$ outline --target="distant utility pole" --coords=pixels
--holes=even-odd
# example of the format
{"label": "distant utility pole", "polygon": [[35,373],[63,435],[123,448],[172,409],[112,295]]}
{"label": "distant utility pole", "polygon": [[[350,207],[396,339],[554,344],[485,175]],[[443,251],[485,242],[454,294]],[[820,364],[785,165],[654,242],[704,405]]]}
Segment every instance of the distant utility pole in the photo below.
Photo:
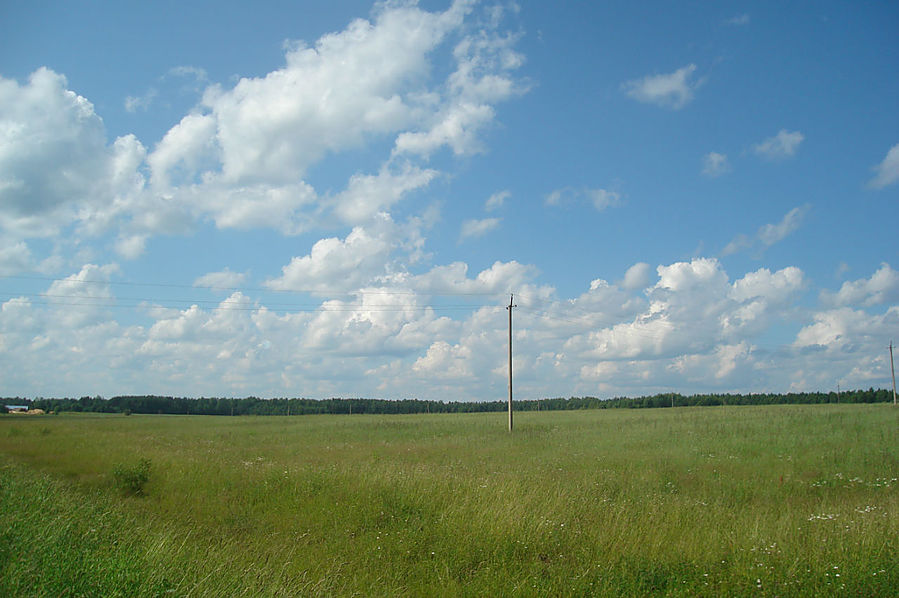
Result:
{"label": "distant utility pole", "polygon": [[508,409],[508,422],[509,432],[511,433],[513,429],[513,414],[512,410],[513,390],[513,386],[512,377],[513,373],[512,366],[512,309],[518,306],[513,303],[514,294],[510,294],[510,303],[507,307],[509,314],[509,340],[508,344],[509,358],[509,386]]}
{"label": "distant utility pole", "polygon": [[891,370],[892,378],[892,385],[894,405],[897,405],[896,392],[895,371],[894,367],[893,358],[893,346],[891,340],[889,349],[890,349]]}

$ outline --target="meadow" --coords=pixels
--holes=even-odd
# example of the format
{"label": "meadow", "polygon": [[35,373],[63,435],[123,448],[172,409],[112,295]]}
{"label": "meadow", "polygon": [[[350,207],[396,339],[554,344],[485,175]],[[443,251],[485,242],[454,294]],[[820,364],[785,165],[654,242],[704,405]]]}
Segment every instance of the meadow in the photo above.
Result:
{"label": "meadow", "polygon": [[[895,596],[899,580],[899,409],[889,404],[868,405],[793,405],[517,413],[515,433],[507,433],[505,414],[341,415],[242,417],[75,414],[0,417],[0,596],[531,596],[822,596]],[[138,471],[148,465],[146,479],[129,486],[120,474]]]}

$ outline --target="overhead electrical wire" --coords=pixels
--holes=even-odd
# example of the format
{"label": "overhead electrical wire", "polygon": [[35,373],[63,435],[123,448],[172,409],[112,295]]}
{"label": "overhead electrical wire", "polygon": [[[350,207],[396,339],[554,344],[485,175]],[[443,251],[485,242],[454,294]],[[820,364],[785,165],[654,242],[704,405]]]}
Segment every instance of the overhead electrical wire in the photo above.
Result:
{"label": "overhead electrical wire", "polygon": [[[73,295],[42,293],[18,293],[6,295],[11,299],[18,297],[71,300],[76,299],[95,300],[95,303],[83,302],[84,305],[105,305],[101,302],[111,302],[110,305],[126,302],[130,304],[141,305],[159,302],[185,304],[214,304],[218,306],[237,305],[243,305],[243,301],[198,299],[126,297],[119,297],[96,295]],[[469,309],[473,307],[492,307],[492,304],[439,305],[441,306],[429,305],[423,306],[400,304],[382,304],[344,303],[343,306],[361,308],[394,308],[399,309],[425,307],[438,307],[442,309]],[[303,303],[267,302],[264,307],[305,308],[319,308],[320,304]],[[62,303],[55,301],[47,301],[46,304],[57,304]]]}
{"label": "overhead electrical wire", "polygon": [[313,288],[305,289],[295,288],[250,287],[205,285],[192,285],[168,283],[121,281],[91,280],[19,275],[0,276],[0,280],[7,279],[32,280],[50,282],[123,286],[192,289],[216,291],[282,293],[322,295],[332,296],[399,295],[457,296],[505,297],[509,292],[439,291],[389,290],[384,289],[370,290],[338,291],[333,289]]}
{"label": "overhead electrical wire", "polygon": [[[486,309],[501,311],[506,307],[500,303],[433,304],[416,305],[402,304],[367,304],[356,301],[337,304],[279,302],[249,305],[239,301],[191,298],[137,297],[116,297],[104,295],[72,295],[49,293],[7,292],[1,302],[21,297],[38,300],[29,302],[33,305],[80,307],[96,307],[120,309],[189,309],[194,305],[208,311],[258,311],[264,308],[276,313],[427,312],[468,312]],[[509,292],[434,292],[406,290],[332,291],[320,289],[275,289],[259,287],[228,287],[149,282],[91,280],[19,275],[6,275],[0,279],[34,280],[38,281],[149,288],[166,288],[249,293],[302,294],[316,295],[332,299],[338,297],[392,296],[457,297],[496,297],[504,302]],[[626,335],[661,341],[664,335],[637,327],[635,321],[616,320],[596,311],[591,311],[564,301],[566,310],[574,312],[573,317],[565,317],[533,306],[537,304],[549,307],[552,303],[527,293],[516,294],[520,301],[519,310],[522,316],[531,315],[543,319],[584,327],[583,333],[601,330],[613,330],[619,326],[627,326]],[[549,339],[572,338],[572,334],[545,334],[541,331],[540,338]]]}
{"label": "overhead electrical wire", "polygon": [[324,297],[324,301],[345,297],[357,300],[336,305],[328,305],[320,303],[267,302],[263,305],[247,306],[243,302],[214,299],[147,297],[117,297],[99,295],[17,292],[2,293],[7,301],[19,297],[41,300],[31,302],[36,305],[62,305],[74,307],[153,308],[167,308],[172,309],[182,306],[197,305],[209,310],[255,311],[264,308],[287,313],[318,312],[351,312],[362,311],[371,312],[434,311],[468,311],[497,307],[498,304],[473,303],[459,304],[442,304],[430,302],[424,305],[412,305],[403,303],[371,304],[361,303],[357,299],[372,296],[420,296],[432,298],[449,297],[506,297],[504,292],[432,291],[394,290],[380,289],[350,291],[318,288],[310,289],[283,289],[256,287],[214,286],[177,284],[171,283],[97,280],[18,275],[8,275],[0,279],[32,280],[47,282],[86,285],[119,286],[148,288],[203,290],[236,293],[304,294]]}
{"label": "overhead electrical wire", "polygon": [[[270,305],[248,305],[237,302],[216,302],[200,300],[191,301],[158,299],[126,303],[112,297],[94,299],[86,297],[69,296],[56,298],[50,297],[39,297],[46,300],[29,302],[33,305],[80,307],[122,308],[127,309],[139,308],[154,309],[177,309],[187,306],[187,308],[201,304],[215,303],[215,305],[204,305],[203,309],[210,311],[257,311],[270,308]],[[323,305],[300,305],[280,304],[283,308],[270,310],[277,313],[349,312],[398,312],[421,311],[471,311],[479,309],[502,309],[496,305],[399,305],[369,305],[357,304]],[[17,297],[28,297],[28,295],[17,295]],[[17,298],[11,296],[7,300]],[[178,305],[164,305],[174,303]]]}
{"label": "overhead electrical wire", "polygon": [[[256,311],[267,308],[276,313],[368,312],[407,312],[444,311],[469,312],[484,309],[504,309],[503,305],[479,303],[442,305],[431,303],[423,305],[393,304],[370,304],[350,302],[335,305],[283,302],[248,305],[243,302],[225,300],[190,298],[138,297],[114,297],[106,295],[93,295],[45,293],[6,293],[8,300],[19,297],[40,300],[30,302],[34,305],[77,307],[96,307],[126,309],[188,309],[195,305],[209,311]],[[338,297],[391,296],[460,297],[495,297],[505,299],[507,292],[425,292],[408,290],[330,291],[320,289],[276,289],[257,287],[234,287],[193,285],[153,282],[115,281],[20,275],[9,275],[1,278],[91,285],[181,289],[254,293],[289,293],[318,295],[330,298]],[[524,315],[531,313],[543,319],[560,321],[594,330],[598,312],[583,312],[578,319],[567,318],[522,305]],[[657,339],[662,337],[645,331],[630,329],[629,334]],[[526,294],[518,295],[528,303],[546,304],[546,302]],[[612,327],[622,322],[607,321],[600,326]],[[570,335],[559,335],[559,339]]]}

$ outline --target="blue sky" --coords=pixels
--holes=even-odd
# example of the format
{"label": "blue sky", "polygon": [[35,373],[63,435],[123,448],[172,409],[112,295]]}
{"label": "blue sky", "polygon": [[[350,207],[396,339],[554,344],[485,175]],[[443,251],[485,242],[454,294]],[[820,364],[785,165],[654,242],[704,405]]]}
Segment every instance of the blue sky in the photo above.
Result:
{"label": "blue sky", "polygon": [[628,3],[316,2],[5,3],[0,16],[0,394],[34,396],[140,394],[407,398],[490,401],[506,396],[507,302],[514,292],[516,397],[635,395],[663,392],[780,392],[889,385],[888,344],[899,337],[899,246],[891,229],[899,213],[899,10],[894,3],[781,2]]}

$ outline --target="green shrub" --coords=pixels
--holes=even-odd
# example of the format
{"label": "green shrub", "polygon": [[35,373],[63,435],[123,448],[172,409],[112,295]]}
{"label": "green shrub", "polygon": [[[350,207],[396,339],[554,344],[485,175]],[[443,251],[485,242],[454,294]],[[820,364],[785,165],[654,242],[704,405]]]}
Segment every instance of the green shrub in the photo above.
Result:
{"label": "green shrub", "polygon": [[114,468],[113,475],[115,486],[120,489],[123,493],[130,495],[144,495],[144,486],[149,479],[151,463],[148,459],[142,457],[137,464],[133,466],[119,465]]}

